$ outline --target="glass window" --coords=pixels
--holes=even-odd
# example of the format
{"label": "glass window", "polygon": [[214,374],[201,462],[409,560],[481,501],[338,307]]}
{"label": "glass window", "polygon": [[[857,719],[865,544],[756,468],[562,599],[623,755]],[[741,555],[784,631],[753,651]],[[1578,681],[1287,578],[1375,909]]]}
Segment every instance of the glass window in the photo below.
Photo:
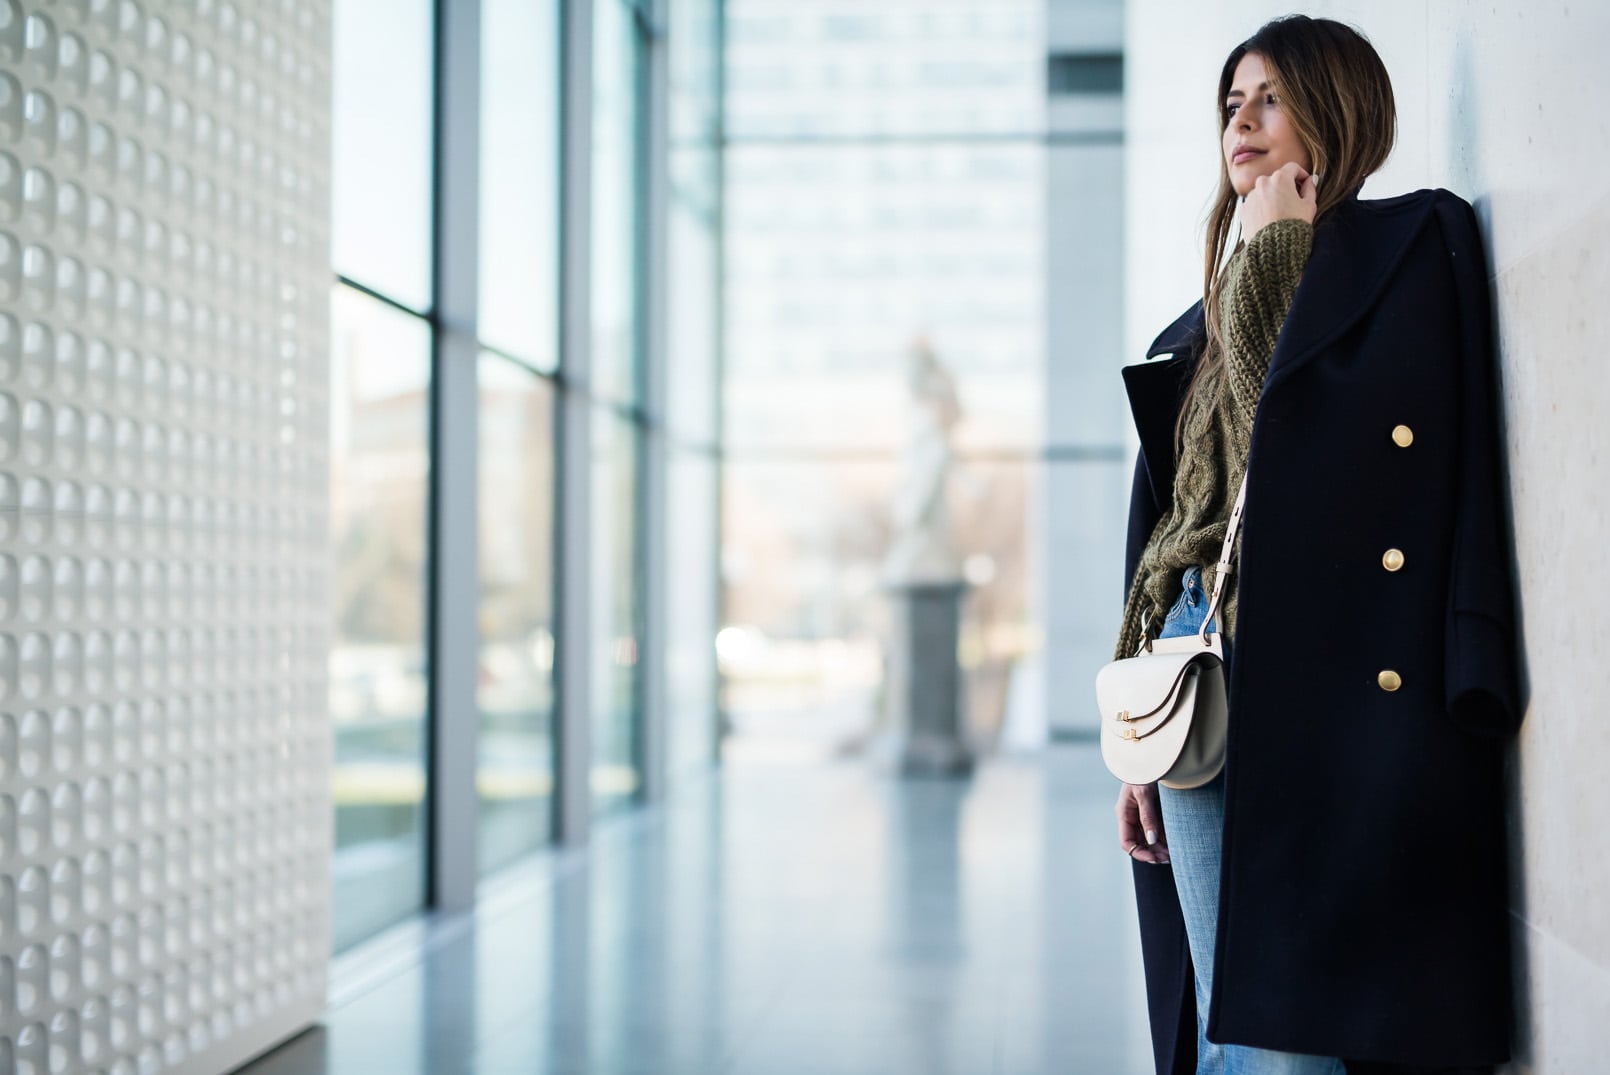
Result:
{"label": "glass window", "polygon": [[717,501],[718,465],[715,457],[707,452],[673,449],[669,455],[667,500],[676,509],[667,513],[666,562],[673,566],[667,577],[666,665],[669,769],[672,780],[706,771],[714,757],[717,716],[715,642],[718,601],[717,578]]}
{"label": "glass window", "polygon": [[430,335],[427,323],[341,285],[333,294],[331,365],[331,513],[335,618],[329,665],[330,704],[334,729],[335,850],[333,864],[333,941],[338,949],[420,909],[425,894],[425,766],[427,557],[426,549],[429,466]]}
{"label": "glass window", "polygon": [[479,731],[477,783],[481,813],[479,853],[482,872],[493,869],[546,842],[551,831],[551,805],[554,786],[553,679],[554,392],[552,383],[496,355],[482,354],[479,367],[479,613],[480,651],[477,684]]}
{"label": "glass window", "polygon": [[667,766],[673,784],[709,770],[719,733],[715,642],[720,599],[717,565],[719,464],[713,450],[719,439],[719,215],[720,135],[719,60],[720,6],[717,0],[670,0],[668,11],[669,152],[667,362],[668,504],[665,558],[667,565],[665,663]]}
{"label": "glass window", "polygon": [[880,587],[881,562],[889,542],[889,510],[899,466],[893,462],[864,462],[854,458],[806,458],[786,461],[729,460],[723,468],[721,569],[727,586],[719,647],[724,709],[731,728],[721,747],[726,760],[826,761],[866,740],[875,724],[883,669],[885,597]]}
{"label": "glass window", "polygon": [[954,143],[861,146],[751,145],[731,148],[724,157],[729,178],[725,341],[726,447],[732,451],[894,452],[900,450],[908,362],[918,340],[925,340],[955,380],[962,416],[953,436],[958,452],[1037,452],[1043,441],[1044,347],[1043,147],[1034,144]]}
{"label": "glass window", "polygon": [[592,389],[600,398],[633,402],[638,392],[637,355],[638,277],[638,185],[641,169],[638,130],[639,39],[634,16],[622,0],[596,0],[594,34],[592,241]]}
{"label": "glass window", "polygon": [[713,445],[717,435],[717,349],[718,345],[717,264],[718,239],[711,225],[675,200],[669,209],[668,334],[667,423],[675,436]]}
{"label": "glass window", "polygon": [[415,309],[425,311],[431,302],[432,153],[434,6],[429,0],[337,0],[334,10],[332,181],[332,245],[335,271]]}
{"label": "glass window", "polygon": [[1019,135],[1044,129],[1045,0],[965,0],[959,3],[810,4],[792,0],[746,0],[729,6],[727,126],[733,136],[962,134]]}
{"label": "glass window", "polygon": [[[892,505],[903,480],[902,463],[802,456],[784,461],[733,461],[724,467],[722,568],[728,587],[719,645],[725,708],[733,733],[722,745],[727,759],[823,759],[838,757],[868,741],[879,721],[890,604],[882,573],[890,546]],[[975,741],[993,741],[1003,733],[1014,675],[1042,652],[1043,611],[1034,606],[1043,590],[1042,559],[1033,557],[1034,525],[1044,512],[1042,464],[1032,459],[958,459],[953,462],[947,485],[950,517],[967,587],[957,651],[965,676],[964,713]]]}
{"label": "glass window", "polygon": [[719,5],[717,0],[671,0],[669,7],[668,63],[669,67],[669,132],[673,147],[693,142],[710,145],[716,137],[719,120]]}
{"label": "glass window", "polygon": [[557,366],[558,158],[558,3],[554,0],[482,0],[482,36],[479,315],[481,341],[549,372]]}
{"label": "glass window", "polygon": [[637,478],[640,435],[637,425],[608,408],[595,408],[593,415],[593,445],[591,503],[595,539],[592,548],[592,750],[591,786],[595,811],[604,812],[631,799],[640,785],[638,672],[640,597]]}

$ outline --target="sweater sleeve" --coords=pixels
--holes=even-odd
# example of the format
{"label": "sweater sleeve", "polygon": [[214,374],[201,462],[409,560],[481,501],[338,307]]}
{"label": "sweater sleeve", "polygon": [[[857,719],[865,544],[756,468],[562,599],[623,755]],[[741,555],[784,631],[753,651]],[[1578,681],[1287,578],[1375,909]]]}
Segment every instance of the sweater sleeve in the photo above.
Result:
{"label": "sweater sleeve", "polygon": [[1257,231],[1226,270],[1221,328],[1226,351],[1239,359],[1228,364],[1229,401],[1239,428],[1250,429],[1276,343],[1312,247],[1313,224],[1300,219],[1287,218],[1271,222]]}

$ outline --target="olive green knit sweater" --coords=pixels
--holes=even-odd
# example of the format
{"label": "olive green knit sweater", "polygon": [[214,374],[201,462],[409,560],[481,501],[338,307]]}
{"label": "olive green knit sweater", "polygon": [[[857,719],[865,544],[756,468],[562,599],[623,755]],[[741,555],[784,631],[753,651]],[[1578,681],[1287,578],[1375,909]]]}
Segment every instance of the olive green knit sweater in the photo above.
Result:
{"label": "olive green knit sweater", "polygon": [[[1181,455],[1176,469],[1172,505],[1162,514],[1144,549],[1128,597],[1114,656],[1133,656],[1142,642],[1142,623],[1150,611],[1145,633],[1155,638],[1167,612],[1181,592],[1183,571],[1191,564],[1201,565],[1209,593],[1232,507],[1246,466],[1254,416],[1275,345],[1311,249],[1313,228],[1306,220],[1281,219],[1264,226],[1247,242],[1239,243],[1223,270],[1219,329],[1226,359],[1207,368],[1186,406]],[[1236,607],[1235,575],[1227,586],[1221,613],[1225,635],[1233,638]]]}

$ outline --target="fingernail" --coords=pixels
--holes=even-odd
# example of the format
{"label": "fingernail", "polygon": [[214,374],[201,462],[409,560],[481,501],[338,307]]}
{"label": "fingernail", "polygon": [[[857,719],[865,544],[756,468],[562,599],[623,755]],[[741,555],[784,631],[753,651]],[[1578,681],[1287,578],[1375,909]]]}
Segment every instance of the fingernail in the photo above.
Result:
{"label": "fingernail", "polygon": [[1155,830],[1147,830],[1145,835],[1148,844],[1154,844],[1156,840]]}

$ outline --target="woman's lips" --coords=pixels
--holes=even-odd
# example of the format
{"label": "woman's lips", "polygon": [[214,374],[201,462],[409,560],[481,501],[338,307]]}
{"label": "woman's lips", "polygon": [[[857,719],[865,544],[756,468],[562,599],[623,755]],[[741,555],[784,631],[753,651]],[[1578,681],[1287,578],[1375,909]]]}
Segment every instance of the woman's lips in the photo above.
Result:
{"label": "woman's lips", "polygon": [[1266,151],[1250,150],[1243,150],[1236,153],[1233,158],[1233,162],[1238,164],[1254,156],[1261,155]]}

